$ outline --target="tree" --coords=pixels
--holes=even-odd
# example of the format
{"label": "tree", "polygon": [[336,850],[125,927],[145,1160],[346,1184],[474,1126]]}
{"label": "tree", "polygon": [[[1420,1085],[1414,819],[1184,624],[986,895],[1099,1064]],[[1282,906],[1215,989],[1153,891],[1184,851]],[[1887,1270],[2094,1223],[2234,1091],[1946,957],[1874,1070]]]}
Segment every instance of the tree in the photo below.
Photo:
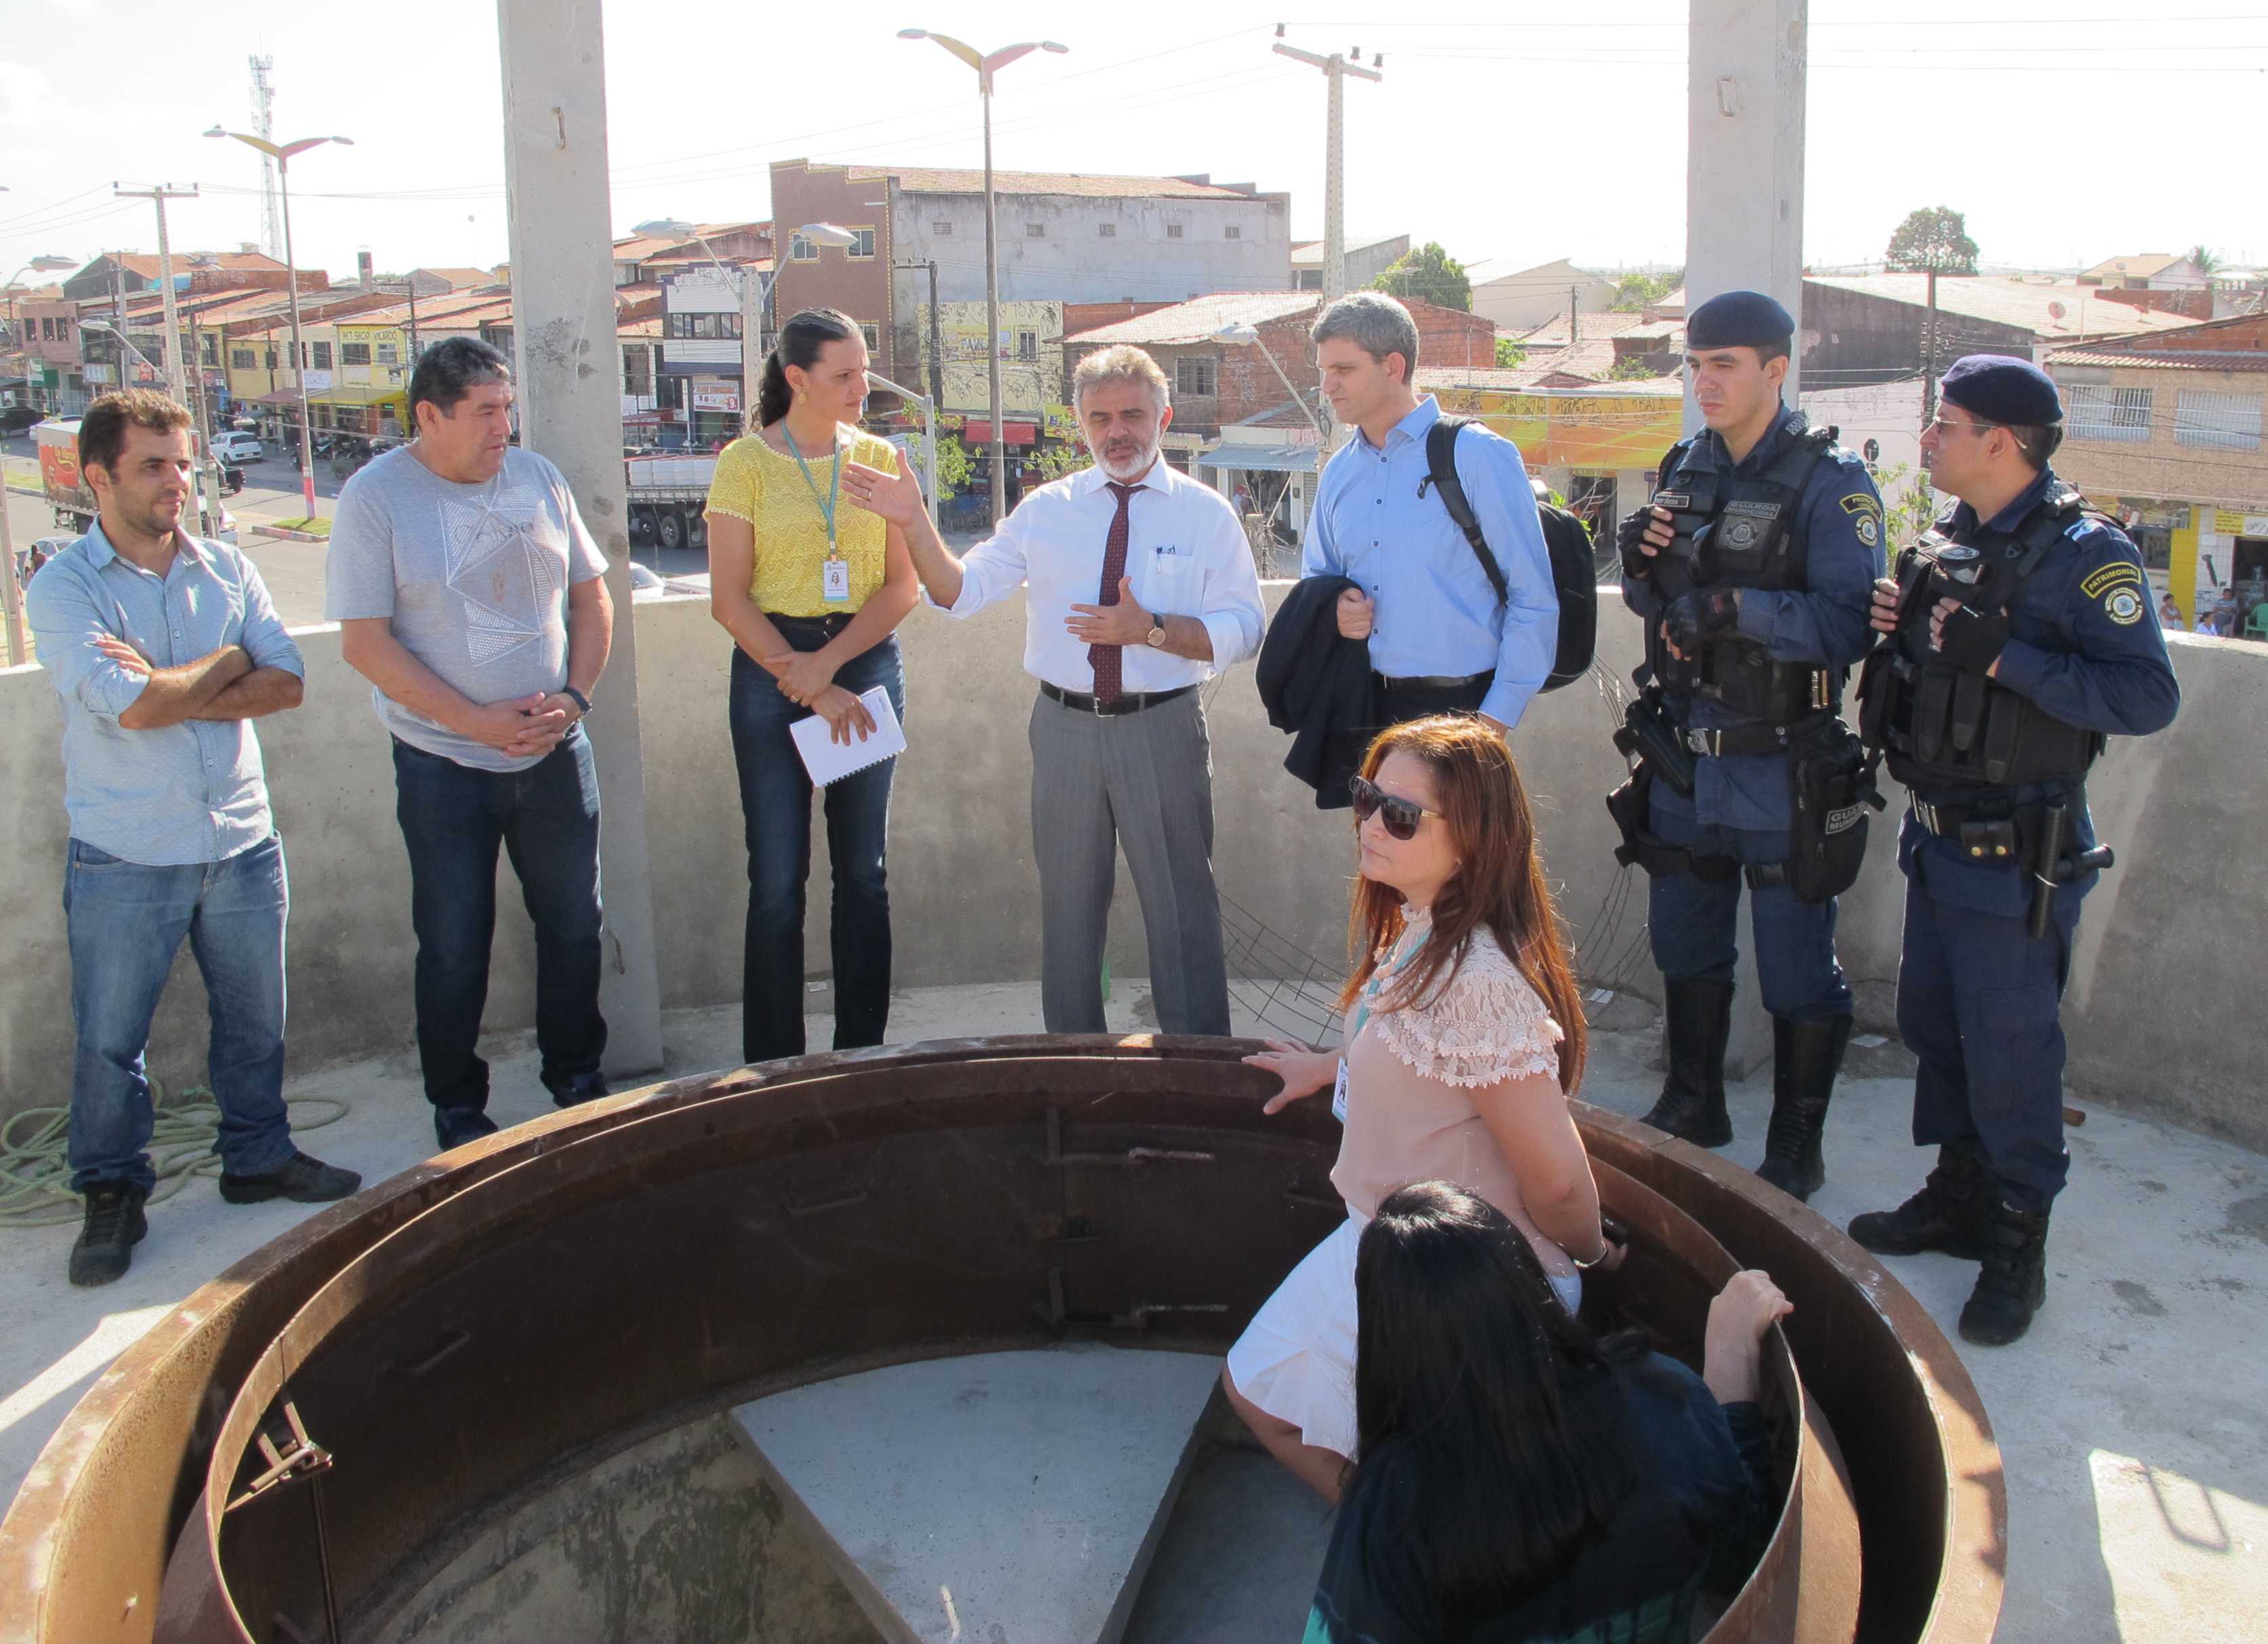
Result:
{"label": "tree", "polygon": [[937,445],[937,501],[941,503],[957,496],[967,484],[974,466],[973,460],[966,445],[957,433],[947,432],[940,426]]}
{"label": "tree", "polygon": [[1499,336],[1495,341],[1495,364],[1498,368],[1515,368],[1526,363],[1526,350],[1517,340],[1510,337]]}
{"label": "tree", "polygon": [[1026,458],[1027,473],[1036,472],[1042,483],[1048,483],[1093,465],[1093,456],[1084,441],[1075,439],[1062,444],[1036,451]]}
{"label": "tree", "polygon": [[1401,257],[1373,282],[1373,288],[1404,299],[1416,299],[1439,306],[1470,312],[1471,284],[1463,265],[1449,256],[1438,242],[1429,242]]}
{"label": "tree", "polygon": [[1976,275],[1978,247],[1965,232],[1964,214],[1947,207],[1917,209],[1910,213],[1892,235],[1886,251],[1886,267],[1892,271]]}
{"label": "tree", "polygon": [[1617,282],[1615,299],[1611,306],[1612,312],[1638,312],[1668,296],[1684,283],[1684,270],[1681,269],[1659,276],[1651,276],[1641,273],[1624,276]]}
{"label": "tree", "polygon": [[2201,242],[2191,247],[2186,254],[2188,260],[2195,265],[2201,272],[2209,276],[2218,271],[2221,266],[2220,261]]}

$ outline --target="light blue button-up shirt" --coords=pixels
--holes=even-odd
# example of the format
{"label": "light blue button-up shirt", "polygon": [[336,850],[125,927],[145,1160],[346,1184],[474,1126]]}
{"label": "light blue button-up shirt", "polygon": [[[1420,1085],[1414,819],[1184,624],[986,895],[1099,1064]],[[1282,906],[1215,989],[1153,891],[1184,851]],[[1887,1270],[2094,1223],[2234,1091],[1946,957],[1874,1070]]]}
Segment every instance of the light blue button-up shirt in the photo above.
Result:
{"label": "light blue button-up shirt", "polygon": [[180,534],[173,563],[162,579],[118,556],[98,526],[44,565],[28,586],[26,602],[38,653],[62,700],[66,802],[73,837],[130,863],[177,866],[221,860],[262,842],[274,831],[258,739],[250,720],[188,720],[165,727],[129,731],[118,718],[138,698],[148,681],[96,649],[104,635],[126,639],[158,669],[193,662],[232,645],[242,645],[257,667],[281,668],[305,678],[303,659],[275,609],[256,567],[232,546]]}
{"label": "light blue button-up shirt", "polygon": [[1372,668],[1389,677],[1468,676],[1494,670],[1480,711],[1512,727],[1550,674],[1557,649],[1558,601],[1531,484],[1516,446],[1479,425],[1462,431],[1454,452],[1458,477],[1510,589],[1509,603],[1501,606],[1469,543],[1425,482],[1427,434],[1441,413],[1430,394],[1390,431],[1381,450],[1359,431],[1326,464],[1303,550],[1303,576],[1341,575],[1358,582],[1376,603],[1369,646]]}

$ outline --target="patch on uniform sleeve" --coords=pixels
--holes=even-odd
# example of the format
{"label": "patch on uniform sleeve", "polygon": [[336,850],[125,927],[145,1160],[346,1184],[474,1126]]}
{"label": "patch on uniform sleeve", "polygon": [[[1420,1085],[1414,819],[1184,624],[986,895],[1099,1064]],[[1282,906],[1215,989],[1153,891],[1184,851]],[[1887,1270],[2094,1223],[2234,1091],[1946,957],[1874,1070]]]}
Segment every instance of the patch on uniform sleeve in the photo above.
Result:
{"label": "patch on uniform sleeve", "polygon": [[1880,500],[1872,494],[1858,493],[1841,498],[1841,508],[1854,518],[1856,534],[1864,545],[1872,549],[1880,548],[1881,540],[1883,514]]}
{"label": "patch on uniform sleeve", "polygon": [[2105,614],[2114,623],[2123,625],[2130,625],[2139,621],[2145,608],[2144,601],[2139,590],[2132,586],[2122,585],[2114,588],[2102,601]]}
{"label": "patch on uniform sleeve", "polygon": [[2080,584],[2081,595],[2088,600],[2101,599],[2122,586],[2139,589],[2146,586],[2146,579],[2140,568],[2130,562],[2122,560],[2102,565],[2088,574]]}

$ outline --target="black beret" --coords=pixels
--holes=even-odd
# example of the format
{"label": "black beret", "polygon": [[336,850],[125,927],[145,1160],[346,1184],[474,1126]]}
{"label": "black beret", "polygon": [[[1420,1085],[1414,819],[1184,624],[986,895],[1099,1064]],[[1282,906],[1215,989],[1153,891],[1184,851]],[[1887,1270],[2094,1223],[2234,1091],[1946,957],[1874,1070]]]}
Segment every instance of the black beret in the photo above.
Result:
{"label": "black beret", "polygon": [[1790,344],[1795,324],[1787,309],[1769,296],[1752,291],[1732,291],[1712,298],[1690,312],[1686,321],[1687,347],[1694,350]]}
{"label": "black beret", "polygon": [[2063,412],[2056,384],[2049,375],[2031,362],[2016,358],[1976,353],[1957,360],[1946,371],[1940,383],[1940,395],[1987,422],[2021,426],[2046,425],[2061,422]]}

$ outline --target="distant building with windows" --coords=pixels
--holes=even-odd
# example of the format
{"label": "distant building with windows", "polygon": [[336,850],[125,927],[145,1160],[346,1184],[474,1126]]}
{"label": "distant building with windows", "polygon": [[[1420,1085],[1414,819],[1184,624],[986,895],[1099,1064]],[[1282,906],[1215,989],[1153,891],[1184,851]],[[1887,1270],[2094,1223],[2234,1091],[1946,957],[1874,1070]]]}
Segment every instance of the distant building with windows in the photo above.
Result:
{"label": "distant building with windows", "polygon": [[2172,594],[2191,625],[2222,586],[2235,586],[2246,613],[2268,601],[2268,464],[2263,458],[2264,400],[2268,400],[2268,315],[2252,315],[2090,343],[2050,352],[2043,361],[2064,402],[2066,438],[2054,465],[2097,505],[2117,514],[2141,547],[2155,585]]}

